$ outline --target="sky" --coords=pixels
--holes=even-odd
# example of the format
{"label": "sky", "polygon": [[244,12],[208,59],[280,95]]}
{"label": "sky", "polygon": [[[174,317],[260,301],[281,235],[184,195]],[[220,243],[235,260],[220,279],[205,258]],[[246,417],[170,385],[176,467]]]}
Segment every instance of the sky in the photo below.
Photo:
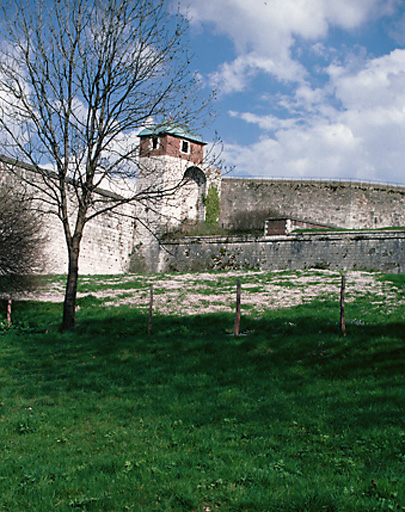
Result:
{"label": "sky", "polygon": [[345,179],[405,185],[405,0],[181,0],[181,9],[190,21],[190,43],[194,58],[193,65],[200,78],[203,90],[216,89],[216,120],[204,129],[202,134],[208,142],[216,129],[224,144],[222,157],[226,165],[232,168],[230,175],[237,177],[319,179]]}

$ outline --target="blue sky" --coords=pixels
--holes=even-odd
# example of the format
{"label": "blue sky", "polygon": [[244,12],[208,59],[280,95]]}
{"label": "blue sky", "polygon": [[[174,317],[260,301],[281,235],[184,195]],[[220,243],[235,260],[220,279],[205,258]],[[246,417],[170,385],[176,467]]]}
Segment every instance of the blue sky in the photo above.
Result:
{"label": "blue sky", "polygon": [[335,178],[387,182],[405,185],[405,0],[181,0],[181,8],[190,20],[190,39],[195,59],[193,63],[207,91],[213,88],[217,91],[216,109],[218,113],[214,123],[203,131],[203,135],[209,141],[216,129],[224,142],[223,158],[226,164],[234,167],[233,176],[316,178]]}

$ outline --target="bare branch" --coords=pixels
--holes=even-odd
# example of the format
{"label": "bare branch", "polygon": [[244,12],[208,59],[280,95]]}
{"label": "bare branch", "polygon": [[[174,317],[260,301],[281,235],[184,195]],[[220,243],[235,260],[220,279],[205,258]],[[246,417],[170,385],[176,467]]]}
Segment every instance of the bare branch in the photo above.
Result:
{"label": "bare branch", "polygon": [[[5,39],[0,49],[0,136],[6,157],[29,164],[36,173],[22,172],[21,180],[37,190],[43,202],[42,208],[55,214],[62,220],[69,256],[68,281],[65,302],[64,328],[73,327],[80,245],[85,224],[96,216],[113,210],[129,202],[160,201],[173,194],[183,185],[181,179],[168,183],[157,179],[141,189],[134,185],[140,174],[146,172],[139,164],[139,142],[136,135],[152,118],[157,123],[163,123],[170,115],[180,123],[196,125],[209,118],[211,99],[204,100],[192,71],[186,37],[188,28],[187,21],[179,12],[171,14],[168,8],[169,0],[39,0],[28,2],[24,0],[5,0],[2,5]],[[109,193],[107,188],[114,187],[120,179],[119,193]]]}
{"label": "bare branch", "polygon": [[42,270],[44,261],[42,252],[45,240],[42,229],[42,217],[37,213],[33,212],[32,205],[32,199],[21,186],[12,187],[1,179],[0,184],[0,292],[10,295],[14,292],[20,292],[31,287],[33,283],[33,274],[37,273]]}

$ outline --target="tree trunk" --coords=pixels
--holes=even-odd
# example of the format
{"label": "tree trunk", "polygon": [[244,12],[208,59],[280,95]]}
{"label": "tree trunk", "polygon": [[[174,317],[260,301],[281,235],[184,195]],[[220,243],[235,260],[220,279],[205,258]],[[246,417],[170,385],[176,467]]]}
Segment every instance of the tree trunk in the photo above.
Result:
{"label": "tree trunk", "polygon": [[69,255],[69,262],[67,280],[64,303],[63,314],[63,318],[61,328],[61,332],[72,331],[75,327],[75,311],[77,291],[78,275],[79,247],[77,247],[68,249]]}

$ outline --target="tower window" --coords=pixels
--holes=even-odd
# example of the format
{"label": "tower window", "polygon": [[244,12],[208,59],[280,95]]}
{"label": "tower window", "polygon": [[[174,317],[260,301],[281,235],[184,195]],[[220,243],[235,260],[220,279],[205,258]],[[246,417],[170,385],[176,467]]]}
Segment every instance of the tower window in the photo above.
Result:
{"label": "tower window", "polygon": [[152,140],[151,145],[152,149],[157,149],[159,146],[159,137],[157,136],[152,136]]}
{"label": "tower window", "polygon": [[182,153],[186,153],[188,154],[190,150],[190,146],[188,141],[184,141],[184,139],[181,143],[181,151]]}

